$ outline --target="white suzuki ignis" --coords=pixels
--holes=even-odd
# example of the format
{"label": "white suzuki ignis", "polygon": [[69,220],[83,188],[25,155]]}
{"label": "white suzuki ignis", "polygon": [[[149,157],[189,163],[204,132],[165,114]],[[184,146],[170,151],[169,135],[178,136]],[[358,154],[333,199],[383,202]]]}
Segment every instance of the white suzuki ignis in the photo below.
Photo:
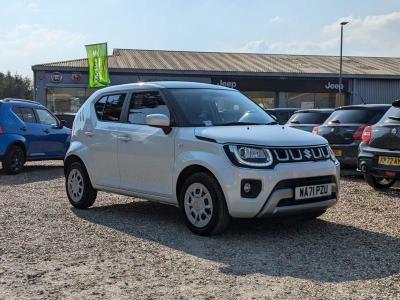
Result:
{"label": "white suzuki ignis", "polygon": [[183,82],[153,82],[113,86],[96,91],[85,103],[76,115],[72,132],[70,147],[65,158],[66,191],[71,204],[78,208],[89,208],[95,201],[98,190],[137,197],[178,206],[187,225],[193,232],[204,235],[218,233],[226,228],[231,218],[259,218],[275,216],[300,214],[307,218],[316,218],[337,202],[339,185],[339,164],[324,138],[302,131],[277,124],[273,118],[239,91],[224,87],[206,84]]}

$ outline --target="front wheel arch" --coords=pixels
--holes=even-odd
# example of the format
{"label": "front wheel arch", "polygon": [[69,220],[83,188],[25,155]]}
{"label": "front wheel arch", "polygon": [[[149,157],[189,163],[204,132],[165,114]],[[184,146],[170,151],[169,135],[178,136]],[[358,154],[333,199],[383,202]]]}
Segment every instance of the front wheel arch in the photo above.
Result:
{"label": "front wheel arch", "polygon": [[191,175],[195,173],[199,173],[202,172],[207,173],[213,177],[220,186],[221,188],[222,193],[224,191],[223,190],[219,181],[215,175],[207,168],[203,166],[197,164],[193,164],[184,168],[180,173],[177,179],[176,184],[176,188],[175,192],[176,198],[179,202],[180,195],[182,187],[186,179]]}

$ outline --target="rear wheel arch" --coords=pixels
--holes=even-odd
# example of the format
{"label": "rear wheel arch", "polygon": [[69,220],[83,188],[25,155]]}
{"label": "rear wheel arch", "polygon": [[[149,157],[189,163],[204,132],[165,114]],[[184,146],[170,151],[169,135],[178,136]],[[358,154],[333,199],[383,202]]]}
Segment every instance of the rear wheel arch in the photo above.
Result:
{"label": "rear wheel arch", "polygon": [[26,159],[28,155],[27,150],[27,148],[24,142],[19,140],[17,140],[12,142],[11,142],[9,146],[7,148],[6,152],[10,150],[13,146],[18,146],[22,148],[25,154]]}
{"label": "rear wheel arch", "polygon": [[68,167],[69,167],[72,163],[77,162],[81,163],[85,168],[87,172],[87,170],[86,166],[83,160],[78,156],[73,154],[74,155],[69,155],[69,156],[65,158],[64,163],[64,175],[66,175]]}
{"label": "rear wheel arch", "polygon": [[11,147],[16,146],[17,146],[21,147],[24,151],[26,156],[28,156],[28,154],[26,146],[24,142],[19,140],[15,141],[9,144],[11,145],[8,145],[7,150],[7,151],[11,149]]}

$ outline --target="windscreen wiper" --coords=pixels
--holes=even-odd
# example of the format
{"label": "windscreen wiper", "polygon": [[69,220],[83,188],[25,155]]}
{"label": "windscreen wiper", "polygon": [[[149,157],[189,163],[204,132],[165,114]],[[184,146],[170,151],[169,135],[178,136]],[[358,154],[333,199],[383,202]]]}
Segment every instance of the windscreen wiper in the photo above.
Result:
{"label": "windscreen wiper", "polygon": [[330,121],[330,123],[340,123],[340,121],[338,120],[334,120]]}
{"label": "windscreen wiper", "polygon": [[289,122],[295,124],[299,124],[301,123],[297,120],[293,120],[295,121],[291,121]]}

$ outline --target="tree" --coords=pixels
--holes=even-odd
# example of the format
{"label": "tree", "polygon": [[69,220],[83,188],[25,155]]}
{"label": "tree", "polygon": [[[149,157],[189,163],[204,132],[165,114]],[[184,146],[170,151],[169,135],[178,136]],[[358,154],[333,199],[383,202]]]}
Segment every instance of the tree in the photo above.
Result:
{"label": "tree", "polygon": [[32,83],[31,79],[27,77],[23,77],[17,74],[13,75],[9,71],[5,74],[0,71],[0,99],[7,98],[11,98],[32,99],[33,97],[33,90]]}

